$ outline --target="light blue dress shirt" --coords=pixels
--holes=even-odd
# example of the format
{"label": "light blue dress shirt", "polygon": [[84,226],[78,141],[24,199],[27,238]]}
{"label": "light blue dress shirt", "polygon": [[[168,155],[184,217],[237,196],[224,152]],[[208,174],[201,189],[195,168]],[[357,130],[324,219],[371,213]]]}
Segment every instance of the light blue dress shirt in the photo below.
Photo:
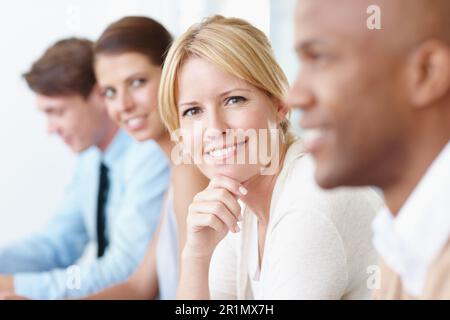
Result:
{"label": "light blue dress shirt", "polygon": [[[159,220],[164,194],[168,187],[170,175],[168,159],[155,142],[151,141],[138,143],[120,129],[112,143],[103,154],[94,146],[79,155],[74,175],[61,206],[56,214],[43,231],[13,245],[0,249],[0,274],[14,274],[15,293],[36,299],[55,299],[84,296],[98,291],[113,284],[126,280],[142,259]],[[90,242],[96,242],[96,214],[99,168],[102,160],[109,169],[110,188],[106,208],[106,232],[109,244],[103,256],[91,262],[76,264]]]}

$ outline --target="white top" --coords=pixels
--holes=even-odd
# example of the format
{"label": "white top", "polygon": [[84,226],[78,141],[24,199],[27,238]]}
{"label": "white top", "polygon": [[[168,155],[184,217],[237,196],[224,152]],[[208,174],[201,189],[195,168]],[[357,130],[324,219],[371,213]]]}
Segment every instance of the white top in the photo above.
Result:
{"label": "white top", "polygon": [[264,252],[259,281],[254,282],[257,286],[257,295],[253,292],[251,280],[254,275],[249,266],[257,253],[257,245],[252,245],[252,221],[257,217],[244,207],[240,234],[229,233],[218,245],[211,260],[209,279],[211,298],[216,299],[324,299],[363,299],[371,296],[366,284],[368,275],[367,268],[376,263],[377,257],[371,243],[371,222],[382,203],[381,197],[371,188],[340,188],[333,191],[324,191],[317,186],[314,179],[314,166],[311,156],[305,155],[303,143],[299,140],[288,149],[282,170],[277,179],[272,197],[269,223],[267,228]]}
{"label": "white top", "polygon": [[165,209],[163,212],[162,223],[156,250],[156,266],[159,291],[159,299],[164,300],[172,300],[176,298],[176,293],[178,284],[179,276],[178,240],[177,223],[173,206],[173,191],[170,186],[165,203]]}
{"label": "white top", "polygon": [[252,220],[250,230],[250,237],[249,235],[250,243],[250,247],[249,249],[250,253],[248,266],[248,270],[250,277],[250,281],[254,299],[260,300],[260,290],[259,286],[260,282],[259,254],[258,239],[258,221],[255,217],[251,217]]}
{"label": "white top", "polygon": [[374,235],[374,244],[388,266],[400,276],[405,291],[414,296],[420,296],[423,290],[428,270],[430,266],[444,248],[450,236],[450,141],[427,171],[401,209],[396,218],[391,213],[386,207],[381,210],[373,223]]}

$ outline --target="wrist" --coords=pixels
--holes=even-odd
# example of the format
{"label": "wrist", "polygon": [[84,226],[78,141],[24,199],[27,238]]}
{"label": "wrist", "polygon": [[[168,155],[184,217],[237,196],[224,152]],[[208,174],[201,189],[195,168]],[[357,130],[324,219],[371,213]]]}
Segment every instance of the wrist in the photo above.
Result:
{"label": "wrist", "polygon": [[189,246],[189,242],[188,244],[187,242],[182,252],[182,259],[185,260],[196,260],[199,262],[203,262],[201,261],[207,262],[208,262],[208,264],[211,259],[212,255],[212,251],[198,250],[198,248],[196,248]]}

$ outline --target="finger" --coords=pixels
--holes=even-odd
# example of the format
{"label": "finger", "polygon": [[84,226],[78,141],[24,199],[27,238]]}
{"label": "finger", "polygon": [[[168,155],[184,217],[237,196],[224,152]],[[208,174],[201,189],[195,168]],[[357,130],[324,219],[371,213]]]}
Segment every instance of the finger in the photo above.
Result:
{"label": "finger", "polygon": [[209,185],[208,185],[207,189],[222,188],[226,189],[232,193],[236,196],[240,197],[245,196],[248,192],[248,190],[239,182],[231,178],[225,176],[219,175],[212,178]]}
{"label": "finger", "polygon": [[190,212],[199,214],[198,213],[206,215],[214,215],[224,223],[230,231],[234,232],[238,232],[239,228],[237,225],[237,219],[226,207],[223,203],[216,201],[210,201],[206,202],[196,202],[190,205]]}
{"label": "finger", "polygon": [[190,227],[195,231],[200,231],[205,228],[210,228],[217,232],[217,233],[221,233],[229,230],[228,226],[218,217],[216,215],[212,214],[195,213],[189,215],[187,219],[187,223],[189,227]]}
{"label": "finger", "polygon": [[198,193],[194,198],[194,202],[198,202],[215,201],[222,202],[233,215],[240,221],[241,219],[241,208],[235,196],[225,189],[221,188],[217,188],[213,189],[207,189],[202,192]]}
{"label": "finger", "polygon": [[230,231],[234,232],[238,232],[239,227],[237,225],[237,219],[226,207],[223,203],[216,201],[208,201],[206,202],[196,202],[192,204],[192,210],[197,213],[204,214],[215,215],[227,226]]}

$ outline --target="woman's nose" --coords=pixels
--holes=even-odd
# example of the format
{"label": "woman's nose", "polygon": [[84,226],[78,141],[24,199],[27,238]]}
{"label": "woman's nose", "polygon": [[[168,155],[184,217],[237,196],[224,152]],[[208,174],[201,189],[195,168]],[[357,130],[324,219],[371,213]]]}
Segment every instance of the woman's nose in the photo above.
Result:
{"label": "woman's nose", "polygon": [[208,119],[206,124],[205,133],[205,138],[212,140],[219,138],[222,138],[226,133],[228,128],[226,124],[226,122],[221,112],[220,112],[214,111],[216,112],[212,112],[208,115]]}
{"label": "woman's nose", "polygon": [[127,93],[126,91],[122,93],[117,105],[118,110],[123,111],[128,111],[134,108],[134,102],[131,96],[128,92]]}

